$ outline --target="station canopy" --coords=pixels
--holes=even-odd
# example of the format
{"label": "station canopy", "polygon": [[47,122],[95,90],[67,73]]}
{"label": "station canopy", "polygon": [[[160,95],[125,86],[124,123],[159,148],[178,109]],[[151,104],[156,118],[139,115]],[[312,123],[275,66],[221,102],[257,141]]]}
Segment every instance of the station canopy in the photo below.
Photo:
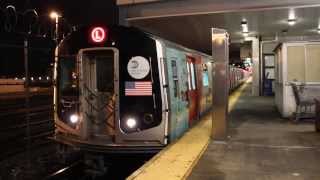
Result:
{"label": "station canopy", "polygon": [[211,54],[211,40],[210,27],[226,29],[230,35],[231,42],[243,42],[245,38],[243,31],[243,24],[247,24],[248,36],[261,38],[261,40],[270,40],[281,37],[299,37],[300,40],[307,36],[310,39],[320,39],[320,1],[308,0],[303,1],[297,0],[288,0],[284,1],[274,0],[262,0],[258,1],[254,0],[180,0],[163,1],[159,0],[142,0],[138,1],[122,0],[117,0],[120,7],[120,14],[132,25],[174,42],[181,44],[187,47]]}

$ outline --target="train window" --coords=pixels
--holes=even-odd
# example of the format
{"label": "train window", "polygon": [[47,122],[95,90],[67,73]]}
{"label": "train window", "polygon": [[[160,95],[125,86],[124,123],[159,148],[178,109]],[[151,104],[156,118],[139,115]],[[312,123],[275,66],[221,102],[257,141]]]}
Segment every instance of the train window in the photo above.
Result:
{"label": "train window", "polygon": [[202,82],[203,82],[203,86],[209,86],[209,82],[208,71],[204,71],[203,73],[203,77]]}
{"label": "train window", "polygon": [[174,80],[174,97],[179,97],[179,85],[178,80]]}
{"label": "train window", "polygon": [[188,81],[188,89],[191,90],[191,82],[190,71],[190,67],[189,63],[187,63],[187,67]]}
{"label": "train window", "polygon": [[178,97],[179,95],[179,89],[178,74],[176,60],[173,60],[171,61],[172,71],[173,80],[174,84],[173,82],[174,97]]}
{"label": "train window", "polygon": [[190,63],[191,74],[192,88],[194,91],[196,88],[196,82],[195,71],[195,67],[194,63]]}
{"label": "train window", "polygon": [[103,92],[109,92],[113,93],[114,89],[113,85],[115,84],[109,82],[113,82],[114,74],[114,59],[112,51],[110,54],[106,54],[106,53],[102,56],[97,56],[96,59],[96,71],[97,83],[97,87],[98,91]]}
{"label": "train window", "polygon": [[76,61],[74,56],[69,56],[67,57],[60,57],[58,69],[58,84],[59,94],[62,96],[67,96],[77,94],[78,81],[77,77],[76,66]]}
{"label": "train window", "polygon": [[69,120],[69,115],[75,113],[73,112],[77,111],[79,100],[78,76],[77,67],[76,56],[71,55],[69,56],[60,56],[59,58],[57,70],[57,82],[56,86],[57,90],[57,113],[60,119],[64,121],[65,123],[69,123],[68,118]]}
{"label": "train window", "polygon": [[178,75],[177,68],[176,60],[172,60],[171,63],[172,69],[172,73],[173,79],[178,79],[178,76],[177,73]]}

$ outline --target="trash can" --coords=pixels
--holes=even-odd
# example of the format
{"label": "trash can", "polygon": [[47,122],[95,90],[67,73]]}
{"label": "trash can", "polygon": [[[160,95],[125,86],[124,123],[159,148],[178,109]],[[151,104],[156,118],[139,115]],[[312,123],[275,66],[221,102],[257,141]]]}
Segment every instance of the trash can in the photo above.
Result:
{"label": "trash can", "polygon": [[316,109],[315,114],[316,112],[315,121],[315,128],[316,132],[320,132],[320,99],[315,99],[315,111]]}

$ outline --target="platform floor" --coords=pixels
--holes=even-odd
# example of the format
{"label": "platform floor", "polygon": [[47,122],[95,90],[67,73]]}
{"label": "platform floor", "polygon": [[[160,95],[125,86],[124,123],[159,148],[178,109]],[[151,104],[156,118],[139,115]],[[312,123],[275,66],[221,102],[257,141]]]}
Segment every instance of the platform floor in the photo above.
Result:
{"label": "platform floor", "polygon": [[312,123],[303,123],[295,124],[288,120],[282,119],[276,109],[274,102],[274,97],[254,97],[250,95],[251,83],[242,92],[240,97],[236,102],[234,107],[231,111],[229,117],[229,137],[227,141],[213,141],[211,140],[206,150],[192,171],[188,178],[190,180],[320,180],[320,134],[315,132]]}

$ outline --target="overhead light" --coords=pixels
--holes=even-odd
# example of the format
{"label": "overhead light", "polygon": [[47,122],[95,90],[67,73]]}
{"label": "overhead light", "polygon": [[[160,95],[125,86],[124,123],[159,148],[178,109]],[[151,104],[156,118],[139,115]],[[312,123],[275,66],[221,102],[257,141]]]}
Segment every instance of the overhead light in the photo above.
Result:
{"label": "overhead light", "polygon": [[243,36],[247,37],[249,35],[248,24],[246,20],[242,20],[241,22],[242,32]]}
{"label": "overhead light", "polygon": [[49,16],[51,17],[49,18],[55,19],[61,16],[57,13],[58,12],[52,11]]}
{"label": "overhead light", "polygon": [[246,21],[243,21],[241,22],[242,32],[248,32],[248,25]]}
{"label": "overhead light", "polygon": [[292,26],[296,24],[296,19],[288,19],[288,23],[291,27]]}
{"label": "overhead light", "polygon": [[317,31],[320,35],[320,28],[318,28]]}
{"label": "overhead light", "polygon": [[244,19],[242,22],[241,20],[241,25],[242,27],[247,26],[247,23]]}
{"label": "overhead light", "polygon": [[242,32],[243,36],[247,37],[249,34],[249,32]]}
{"label": "overhead light", "polygon": [[292,26],[296,24],[296,18],[297,20],[295,10],[294,8],[290,8],[288,14],[288,23],[291,27]]}

